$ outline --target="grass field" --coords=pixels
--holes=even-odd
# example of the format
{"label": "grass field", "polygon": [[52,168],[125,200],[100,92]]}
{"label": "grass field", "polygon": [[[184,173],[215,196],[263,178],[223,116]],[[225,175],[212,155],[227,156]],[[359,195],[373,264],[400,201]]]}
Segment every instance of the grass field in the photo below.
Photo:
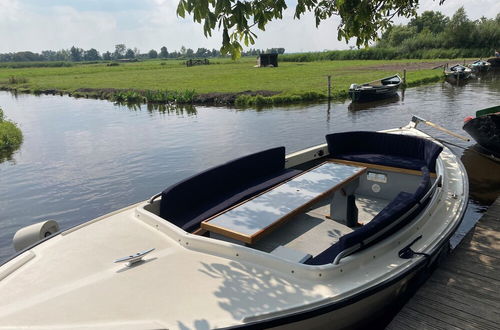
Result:
{"label": "grass field", "polygon": [[[407,68],[407,82],[410,86],[418,83],[439,80],[442,75],[441,70],[432,70],[431,67],[439,65],[444,60],[402,60],[384,61],[368,60],[308,62],[304,63],[280,62],[278,68],[254,68],[255,58],[243,58],[236,62],[226,59],[212,59],[210,65],[187,67],[180,60],[154,60],[132,63],[122,63],[117,66],[107,66],[103,63],[76,65],[70,67],[10,68],[0,68],[0,88],[27,92],[42,93],[49,90],[83,96],[96,96],[95,90],[104,89],[164,90],[181,92],[193,91],[198,95],[210,93],[237,93],[245,91],[271,91],[280,93],[281,102],[292,100],[300,101],[301,96],[308,95],[312,99],[325,98],[327,91],[327,75],[332,75],[332,96],[337,97],[344,97],[351,83],[362,83],[398,73],[402,75],[403,68]],[[92,89],[83,92],[79,89]],[[111,94],[104,97],[112,99]]]}

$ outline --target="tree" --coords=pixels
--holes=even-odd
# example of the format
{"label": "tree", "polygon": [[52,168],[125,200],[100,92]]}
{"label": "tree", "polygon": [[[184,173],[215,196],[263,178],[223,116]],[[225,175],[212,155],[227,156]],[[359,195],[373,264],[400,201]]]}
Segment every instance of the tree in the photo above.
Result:
{"label": "tree", "polygon": [[83,57],[85,61],[95,61],[100,60],[100,56],[98,51],[96,49],[92,48],[84,52],[84,56]]}
{"label": "tree", "polygon": [[72,46],[70,50],[70,57],[72,61],[81,61],[83,57],[83,49]]}
{"label": "tree", "polygon": [[152,49],[148,52],[148,57],[152,59],[157,58],[158,56],[158,52],[156,50]]}
{"label": "tree", "polygon": [[408,25],[410,27],[414,27],[417,33],[419,33],[424,29],[428,29],[430,32],[435,34],[443,32],[445,28],[449,22],[449,18],[439,12],[431,11],[424,11],[421,15],[416,17],[412,19]]}
{"label": "tree", "polygon": [[463,48],[464,44],[466,47],[471,41],[471,31],[473,31],[474,23],[469,20],[465,11],[463,7],[460,7],[454,14],[446,28],[445,32],[447,36],[449,43],[449,47]]}
{"label": "tree", "polygon": [[169,57],[169,53],[166,47],[164,45],[162,48],[161,46],[159,57],[163,58],[167,58]]}
{"label": "tree", "polygon": [[126,45],[124,44],[118,44],[116,45],[115,46],[114,58],[116,59],[119,59],[124,57],[126,52]]}
{"label": "tree", "polygon": [[[241,40],[247,46],[255,43],[256,34],[251,30],[254,26],[263,31],[270,21],[282,19],[283,11],[288,8],[285,0],[249,0],[245,1],[235,0],[179,0],[177,11],[178,16],[185,17],[186,13],[193,14],[193,20],[203,25],[204,36],[211,36],[213,30],[218,27],[222,29],[222,42],[221,53],[226,54],[230,53],[234,59],[240,56],[242,49]],[[316,18],[316,26],[334,15],[340,16],[341,20],[337,35],[338,40],[356,38],[357,46],[368,45],[369,41],[376,39],[378,31],[391,25],[393,17],[397,16],[412,17],[416,15],[418,0],[346,0],[342,1],[336,0],[298,0],[295,9],[295,18],[300,19],[306,12],[313,12]],[[439,0],[440,4],[445,0]]]}
{"label": "tree", "polygon": [[104,60],[108,60],[108,61],[112,59],[112,54],[108,51],[102,54],[103,61]]}
{"label": "tree", "polygon": [[133,50],[131,49],[127,49],[127,50],[124,57],[128,59],[132,59],[135,58],[135,54]]}

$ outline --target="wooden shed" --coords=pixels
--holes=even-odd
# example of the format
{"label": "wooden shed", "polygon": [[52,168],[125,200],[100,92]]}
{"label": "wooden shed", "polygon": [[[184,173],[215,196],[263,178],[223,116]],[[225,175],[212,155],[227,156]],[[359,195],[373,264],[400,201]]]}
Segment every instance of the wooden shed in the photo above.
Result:
{"label": "wooden shed", "polygon": [[270,53],[272,54],[260,54],[257,58],[257,66],[260,67],[278,67],[278,54],[274,53]]}

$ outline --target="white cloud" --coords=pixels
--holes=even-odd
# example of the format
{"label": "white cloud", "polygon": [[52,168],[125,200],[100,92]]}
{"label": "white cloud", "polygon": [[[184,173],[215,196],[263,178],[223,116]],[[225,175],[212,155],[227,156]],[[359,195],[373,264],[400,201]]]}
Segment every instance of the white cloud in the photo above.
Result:
{"label": "white cloud", "polygon": [[[130,6],[125,2],[106,0],[88,2],[80,1],[18,0],[0,0],[0,53],[28,50],[37,52],[48,49],[56,50],[70,47],[74,45],[86,49],[95,48],[101,51],[114,50],[114,44],[125,43],[129,48],[137,47],[143,52],[165,46],[170,50],[178,50],[182,45],[195,49],[199,47],[212,48],[220,48],[220,31],[214,31],[212,38],[205,38],[201,24],[193,23],[192,18],[183,19],[176,16],[177,0],[151,0],[140,2],[133,2]],[[316,29],[313,14],[306,15],[300,20],[293,19],[294,5],[284,13],[283,20],[270,23],[264,32],[257,29],[258,38],[253,48],[283,47],[288,51],[301,51],[349,48],[344,41],[337,41],[337,28],[339,21],[338,16],[324,22]],[[438,6],[438,0],[421,0],[419,12],[426,10],[439,10],[450,17],[460,6],[464,7],[471,20],[484,16],[492,18],[500,11],[500,0],[468,0],[458,1],[446,0],[443,6]],[[398,23],[406,21],[398,18]]]}

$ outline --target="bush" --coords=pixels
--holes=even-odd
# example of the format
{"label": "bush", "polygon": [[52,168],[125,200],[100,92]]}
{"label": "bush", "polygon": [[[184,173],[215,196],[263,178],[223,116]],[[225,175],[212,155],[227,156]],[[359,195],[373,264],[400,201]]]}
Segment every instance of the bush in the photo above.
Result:
{"label": "bush", "polygon": [[2,109],[0,108],[0,160],[1,162],[4,158],[8,158],[11,153],[19,148],[23,140],[23,136],[21,131],[16,124],[8,120],[6,120]]}
{"label": "bush", "polygon": [[73,64],[69,62],[55,61],[53,62],[8,62],[0,63],[0,68],[15,68],[13,69],[22,68],[45,67],[69,67],[73,66]]}
{"label": "bush", "polygon": [[11,84],[16,84],[27,83],[28,81],[28,79],[24,77],[20,77],[10,76],[8,79],[8,83]]}

